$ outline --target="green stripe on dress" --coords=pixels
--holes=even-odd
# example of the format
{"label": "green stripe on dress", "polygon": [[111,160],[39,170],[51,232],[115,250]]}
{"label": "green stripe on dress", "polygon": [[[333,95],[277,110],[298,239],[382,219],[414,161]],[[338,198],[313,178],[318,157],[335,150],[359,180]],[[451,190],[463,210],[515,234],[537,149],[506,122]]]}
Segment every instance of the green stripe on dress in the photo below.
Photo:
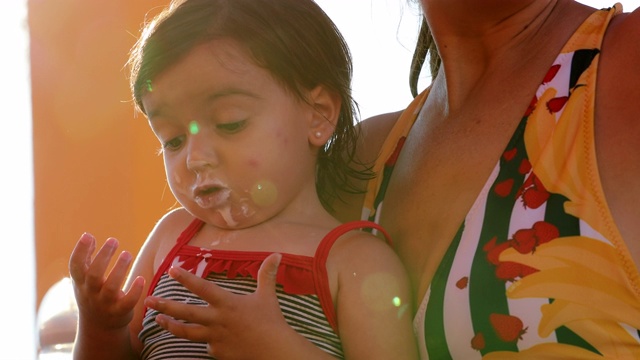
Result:
{"label": "green stripe on dress", "polygon": [[464,223],[459,229],[443,258],[435,274],[431,283],[431,292],[429,298],[423,326],[426,334],[425,339],[428,352],[430,359],[452,359],[447,343],[444,324],[444,299],[447,282],[451,269],[460,241],[464,227]]}
{"label": "green stripe on dress", "polygon": [[[509,308],[506,293],[506,282],[496,276],[496,266],[489,261],[484,246],[495,237],[498,245],[510,239],[509,231],[511,215],[515,206],[521,206],[516,195],[525,177],[519,170],[526,153],[523,138],[527,118],[524,116],[504,152],[516,153],[511,157],[502,156],[500,160],[500,169],[497,177],[487,196],[484,219],[469,278],[469,298],[472,324],[475,334],[482,333],[486,345],[480,351],[483,355],[496,351],[518,351],[517,341],[504,341],[499,338],[490,321],[490,315],[495,314],[509,314]],[[495,189],[496,185],[512,181],[513,184],[509,192],[498,195],[499,191]]]}

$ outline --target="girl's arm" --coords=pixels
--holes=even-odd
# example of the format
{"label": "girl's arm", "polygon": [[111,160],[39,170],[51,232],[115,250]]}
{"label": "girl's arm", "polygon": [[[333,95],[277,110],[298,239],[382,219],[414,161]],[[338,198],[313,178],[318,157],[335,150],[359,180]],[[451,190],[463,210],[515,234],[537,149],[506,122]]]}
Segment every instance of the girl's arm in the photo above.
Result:
{"label": "girl's arm", "polygon": [[389,245],[369,233],[361,233],[337,241],[332,249],[327,262],[327,273],[338,272],[338,286],[336,300],[337,323],[346,359],[418,359],[417,346],[412,328],[413,307],[409,281],[405,269]]}

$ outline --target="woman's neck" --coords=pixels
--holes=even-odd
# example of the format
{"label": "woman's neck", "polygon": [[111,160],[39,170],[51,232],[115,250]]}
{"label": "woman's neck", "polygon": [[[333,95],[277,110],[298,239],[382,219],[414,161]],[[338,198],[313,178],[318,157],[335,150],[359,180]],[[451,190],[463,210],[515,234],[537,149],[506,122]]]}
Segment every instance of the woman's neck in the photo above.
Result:
{"label": "woman's neck", "polygon": [[447,99],[447,108],[452,111],[464,105],[466,99],[487,81],[495,79],[497,75],[520,74],[537,61],[544,61],[545,57],[555,56],[575,29],[588,15],[589,9],[571,0],[482,0],[423,0],[424,10],[443,62],[438,78],[434,83],[434,89]]}

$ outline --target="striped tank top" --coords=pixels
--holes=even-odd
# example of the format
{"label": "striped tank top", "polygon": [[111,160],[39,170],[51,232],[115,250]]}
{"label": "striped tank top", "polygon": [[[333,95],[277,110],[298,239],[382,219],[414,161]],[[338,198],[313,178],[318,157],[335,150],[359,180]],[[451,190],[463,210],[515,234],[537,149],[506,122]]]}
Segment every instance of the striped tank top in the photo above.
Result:
{"label": "striped tank top", "polygon": [[[464,220],[440,264],[413,320],[422,359],[640,359],[640,275],[612,217],[604,196],[598,172],[594,146],[594,109],[597,68],[602,39],[610,21],[622,8],[618,3],[612,8],[594,12],[571,37],[548,71],[511,139]],[[383,175],[370,182],[363,216],[373,220],[379,218],[386,188],[399,152],[428,94],[428,88],[403,113],[384,144],[376,171]]]}
{"label": "striped tank top", "polygon": [[[357,221],[344,224],[332,230],[321,241],[313,257],[283,253],[276,279],[276,292],[280,307],[287,323],[300,334],[326,352],[340,359],[344,358],[340,339],[338,333],[335,309],[330,291],[326,268],[325,264],[331,247],[340,236],[350,231],[365,228],[374,228],[387,235],[377,224],[366,221]],[[257,289],[257,274],[263,260],[272,253],[266,252],[224,251],[205,249],[188,245],[190,241],[205,223],[196,219],[184,230],[156,273],[149,289],[149,295],[202,306],[208,306],[206,302],[195,295],[178,282],[168,276],[167,271],[172,266],[179,266],[196,275],[213,282],[222,288],[237,294],[251,294]],[[143,321],[143,327],[139,335],[143,347],[141,358],[150,360],[171,359],[213,359],[207,353],[207,344],[194,342],[176,337],[158,325],[154,320],[158,312],[152,309],[147,309]]]}

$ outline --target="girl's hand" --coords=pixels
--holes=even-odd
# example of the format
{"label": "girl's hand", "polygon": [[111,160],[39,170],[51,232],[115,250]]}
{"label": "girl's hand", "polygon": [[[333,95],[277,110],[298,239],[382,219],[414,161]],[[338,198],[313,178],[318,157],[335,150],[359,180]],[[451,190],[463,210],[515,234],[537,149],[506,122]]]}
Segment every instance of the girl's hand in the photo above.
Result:
{"label": "girl's hand", "polygon": [[148,297],[145,301],[146,306],[162,312],[155,318],[159,325],[176,336],[193,341],[208,343],[207,349],[210,355],[220,359],[274,359],[300,358],[301,354],[311,359],[316,353],[320,359],[328,355],[298,334],[287,324],[279,307],[275,291],[276,275],[281,255],[274,253],[264,260],[258,273],[258,288],[253,294],[245,295],[234,294],[219,287],[215,284],[179,268],[171,268],[168,274],[210,305],[206,306],[190,305],[156,297]]}
{"label": "girl's hand", "polygon": [[136,278],[126,293],[122,289],[133,256],[127,252],[122,252],[118,257],[114,265],[107,274],[109,264],[118,246],[118,241],[113,238],[109,238],[92,259],[93,254],[96,248],[96,240],[92,235],[85,233],[80,238],[70,257],[69,268],[79,312],[79,320],[81,328],[94,330],[91,332],[103,332],[118,331],[127,327],[133,316],[133,309],[140,298],[143,289],[144,281],[143,277]]}

